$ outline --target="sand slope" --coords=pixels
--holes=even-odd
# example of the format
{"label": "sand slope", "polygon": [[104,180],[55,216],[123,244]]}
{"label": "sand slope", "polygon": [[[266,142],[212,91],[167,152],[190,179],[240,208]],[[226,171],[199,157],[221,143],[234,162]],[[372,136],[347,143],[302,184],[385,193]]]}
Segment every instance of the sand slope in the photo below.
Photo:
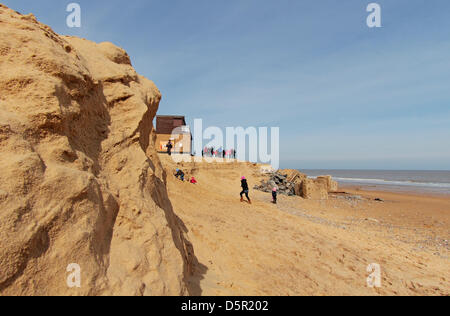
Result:
{"label": "sand slope", "polygon": [[[169,177],[169,195],[175,211],[184,223],[186,231],[195,249],[197,260],[194,276],[191,280],[192,292],[198,295],[425,295],[450,295],[449,247],[420,243],[426,235],[450,238],[449,227],[450,198],[426,198],[413,200],[391,195],[386,197],[390,201],[379,203],[369,200],[349,201],[331,197],[329,201],[311,201],[296,197],[281,197],[278,206],[271,204],[271,195],[252,190],[253,205],[239,202],[240,176],[247,176],[251,186],[260,182],[259,168],[248,163],[240,164],[184,164],[183,168],[196,176],[199,184],[194,186]],[[367,287],[367,266],[371,263],[379,263],[382,269],[382,287],[373,289]],[[439,217],[441,225],[436,224],[428,227],[418,227],[423,223],[431,224],[425,217],[433,214]],[[169,173],[176,165],[166,157],[161,158]],[[410,210],[414,215],[410,222],[399,214],[399,207],[406,216]],[[406,229],[400,229],[399,220]]]}

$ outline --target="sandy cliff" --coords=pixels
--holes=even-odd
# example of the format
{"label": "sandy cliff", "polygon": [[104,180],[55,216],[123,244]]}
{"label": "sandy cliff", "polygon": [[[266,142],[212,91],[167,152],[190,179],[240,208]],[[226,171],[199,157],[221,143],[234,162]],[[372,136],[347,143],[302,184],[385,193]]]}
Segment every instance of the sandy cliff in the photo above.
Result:
{"label": "sandy cliff", "polygon": [[[152,124],[161,96],[155,85],[135,72],[125,51],[109,43],[97,44],[83,39],[59,36],[48,27],[40,23],[31,15],[22,16],[0,4],[0,282],[0,294],[81,295],[115,294],[136,295],[172,295],[189,294],[185,284],[192,256],[192,248],[184,236],[167,195],[164,172],[154,150]],[[75,262],[81,267],[82,288],[68,288],[66,267]]]}

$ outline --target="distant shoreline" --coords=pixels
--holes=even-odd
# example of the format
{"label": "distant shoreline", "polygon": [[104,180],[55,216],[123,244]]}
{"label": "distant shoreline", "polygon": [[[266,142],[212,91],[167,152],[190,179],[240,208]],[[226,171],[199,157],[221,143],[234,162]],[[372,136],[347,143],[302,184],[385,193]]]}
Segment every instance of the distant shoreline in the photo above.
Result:
{"label": "distant shoreline", "polygon": [[360,188],[365,190],[374,191],[385,191],[403,193],[414,193],[440,195],[450,195],[450,171],[418,171],[396,170],[301,170],[310,177],[315,177],[321,175],[330,175],[339,183],[340,187]]}
{"label": "distant shoreline", "polygon": [[339,187],[340,191],[345,191],[349,190],[354,191],[377,192],[384,193],[393,193],[410,195],[423,196],[449,197],[450,197],[450,192],[446,191],[442,191],[419,187],[398,186],[384,185],[386,186],[381,185],[359,184],[355,184],[345,183],[339,182]]}

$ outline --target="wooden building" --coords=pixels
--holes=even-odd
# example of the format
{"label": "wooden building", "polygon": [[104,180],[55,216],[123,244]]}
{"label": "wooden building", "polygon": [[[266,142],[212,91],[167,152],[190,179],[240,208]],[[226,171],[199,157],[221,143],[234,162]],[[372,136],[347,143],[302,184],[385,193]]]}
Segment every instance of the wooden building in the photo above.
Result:
{"label": "wooden building", "polygon": [[170,139],[173,146],[172,153],[191,154],[192,148],[192,136],[190,128],[187,124],[184,116],[156,116],[156,144],[158,152],[167,152],[167,148],[166,146]]}

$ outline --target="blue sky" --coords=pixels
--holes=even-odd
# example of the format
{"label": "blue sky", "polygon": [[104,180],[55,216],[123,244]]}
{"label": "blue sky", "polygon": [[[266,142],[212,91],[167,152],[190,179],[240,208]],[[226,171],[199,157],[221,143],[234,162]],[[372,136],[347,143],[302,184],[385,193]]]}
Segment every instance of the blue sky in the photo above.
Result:
{"label": "blue sky", "polygon": [[[206,126],[279,126],[281,135],[281,167],[304,168],[383,169],[450,169],[450,0],[398,0],[392,1],[330,0],[303,1],[299,0],[260,1],[254,0],[181,0],[77,1],[82,7],[82,28],[73,30],[66,26],[66,5],[73,1],[49,0],[14,0],[1,2],[22,13],[34,13],[40,21],[51,26],[57,33],[81,36],[97,42],[110,41],[128,50],[137,71],[155,82],[163,94],[159,114],[185,114],[189,119],[202,118]],[[371,29],[366,26],[366,7],[372,1],[382,6],[382,28]]]}

